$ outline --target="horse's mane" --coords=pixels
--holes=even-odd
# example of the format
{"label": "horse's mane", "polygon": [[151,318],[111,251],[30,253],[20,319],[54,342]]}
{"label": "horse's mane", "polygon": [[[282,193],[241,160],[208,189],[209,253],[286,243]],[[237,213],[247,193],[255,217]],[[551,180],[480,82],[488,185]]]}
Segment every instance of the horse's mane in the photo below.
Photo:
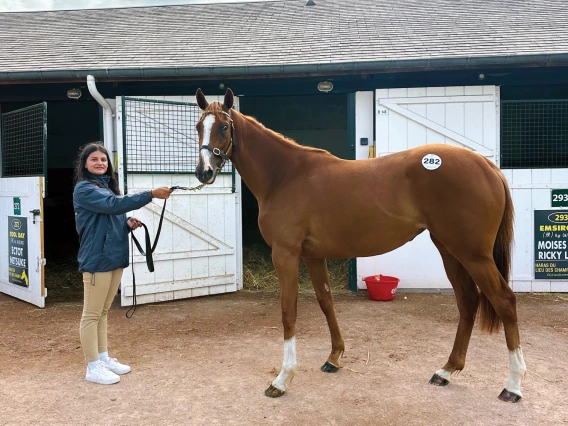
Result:
{"label": "horse's mane", "polygon": [[[283,135],[266,127],[254,117],[243,114],[239,112],[240,116],[248,122],[253,125],[259,128],[264,132],[268,134],[275,140],[280,143],[285,145],[290,146],[307,151],[314,152],[331,155],[329,151],[323,149],[302,145],[298,143],[294,140]],[[216,101],[210,103],[207,109],[207,112],[223,112],[222,104]]]}

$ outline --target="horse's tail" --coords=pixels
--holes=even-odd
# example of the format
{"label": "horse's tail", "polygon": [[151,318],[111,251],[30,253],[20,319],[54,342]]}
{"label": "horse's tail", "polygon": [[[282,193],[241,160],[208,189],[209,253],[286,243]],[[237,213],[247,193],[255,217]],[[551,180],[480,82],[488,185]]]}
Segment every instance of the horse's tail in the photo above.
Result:
{"label": "horse's tail", "polygon": [[[511,248],[513,236],[514,209],[509,187],[505,177],[499,168],[492,162],[486,158],[489,164],[502,181],[505,193],[505,208],[497,234],[493,249],[493,255],[495,263],[500,273],[508,286],[509,281],[511,262]],[[481,330],[491,333],[499,331],[501,321],[494,308],[485,295],[481,291],[478,309]]]}

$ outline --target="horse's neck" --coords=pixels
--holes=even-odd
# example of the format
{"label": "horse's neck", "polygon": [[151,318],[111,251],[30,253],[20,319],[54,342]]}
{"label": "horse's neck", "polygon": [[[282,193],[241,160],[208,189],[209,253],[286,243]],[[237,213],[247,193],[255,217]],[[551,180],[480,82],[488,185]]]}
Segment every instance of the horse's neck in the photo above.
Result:
{"label": "horse's neck", "polygon": [[275,140],[276,136],[258,123],[246,119],[241,114],[235,117],[235,151],[231,158],[234,165],[242,178],[256,198],[260,200],[267,196],[276,185],[281,182],[294,166],[296,162],[293,154],[293,148]]}

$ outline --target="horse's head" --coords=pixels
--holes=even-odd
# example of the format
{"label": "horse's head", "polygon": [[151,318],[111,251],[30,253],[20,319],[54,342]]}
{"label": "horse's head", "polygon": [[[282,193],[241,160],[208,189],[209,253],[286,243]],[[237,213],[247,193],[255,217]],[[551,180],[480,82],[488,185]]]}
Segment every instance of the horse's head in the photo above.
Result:
{"label": "horse's head", "polygon": [[223,104],[216,101],[208,103],[200,88],[196,93],[196,99],[199,106],[203,111],[201,118],[196,126],[198,134],[199,146],[199,160],[195,172],[198,179],[201,183],[210,184],[214,182],[217,175],[232,152],[233,146],[233,133],[234,129],[230,111],[233,105],[234,99],[233,92],[229,89],[226,91]]}

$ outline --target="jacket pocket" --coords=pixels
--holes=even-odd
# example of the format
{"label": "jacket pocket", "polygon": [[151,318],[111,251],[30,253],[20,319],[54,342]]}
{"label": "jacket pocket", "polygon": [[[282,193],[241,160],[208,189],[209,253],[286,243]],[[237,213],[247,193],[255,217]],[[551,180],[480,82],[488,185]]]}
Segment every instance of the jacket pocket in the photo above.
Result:
{"label": "jacket pocket", "polygon": [[111,235],[112,231],[110,229],[104,236],[102,250],[102,255],[106,257],[110,257],[112,249],[112,240],[113,240]]}

